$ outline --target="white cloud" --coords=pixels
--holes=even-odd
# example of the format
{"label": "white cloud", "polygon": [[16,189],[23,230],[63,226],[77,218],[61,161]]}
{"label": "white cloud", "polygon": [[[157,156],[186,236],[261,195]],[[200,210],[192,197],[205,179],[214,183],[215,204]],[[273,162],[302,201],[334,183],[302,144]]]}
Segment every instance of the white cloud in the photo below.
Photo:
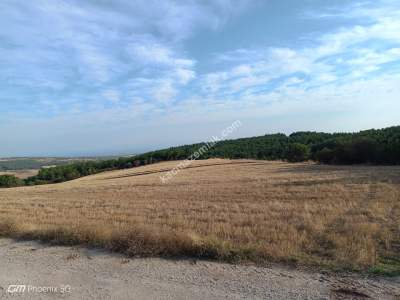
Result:
{"label": "white cloud", "polygon": [[157,64],[166,65],[173,65],[176,59],[173,55],[172,50],[160,44],[155,43],[150,41],[141,41],[138,43],[136,42],[132,45],[130,45],[128,51],[130,50],[134,56],[135,60],[139,63],[144,64],[148,64],[153,65],[151,64],[159,65]]}
{"label": "white cloud", "polygon": [[249,75],[253,73],[253,70],[251,66],[249,65],[243,64],[233,68],[231,72],[233,76],[244,76]]}
{"label": "white cloud", "polygon": [[191,81],[196,77],[196,73],[193,70],[181,68],[177,68],[175,71],[175,75],[179,84],[185,85],[189,83]]}
{"label": "white cloud", "polygon": [[[315,46],[300,48],[278,48],[270,47],[266,49],[258,48],[254,49],[239,49],[218,55],[217,61],[230,63],[231,67],[203,76],[201,83],[203,91],[210,94],[214,97],[218,96],[225,97],[229,95],[240,98],[253,92],[259,93],[260,88],[280,79],[300,74],[308,79],[302,82],[302,88],[315,88],[330,82],[351,80],[364,77],[380,70],[383,64],[395,62],[400,62],[400,11],[392,9],[389,5],[385,10],[381,8],[366,8],[362,5],[352,5],[353,10],[349,13],[353,18],[364,17],[368,16],[369,23],[358,25],[352,25],[323,35],[315,40]],[[286,82],[282,79],[281,83],[274,83],[271,88],[277,89],[281,86],[285,86]],[[374,49],[373,44],[379,41],[380,49]],[[342,13],[337,11],[336,16]]]}
{"label": "white cloud", "polygon": [[356,51],[356,57],[345,62],[350,65],[357,66],[373,66],[373,67],[390,62],[400,60],[400,48],[396,48],[392,48],[387,50],[381,51],[377,51],[372,49],[368,49],[364,48]]}
{"label": "white cloud", "polygon": [[167,104],[172,101],[175,96],[176,96],[178,92],[171,82],[172,81],[166,80],[164,80],[160,82],[154,87],[152,94],[155,100],[164,104]]}
{"label": "white cloud", "polygon": [[[299,43],[281,43],[288,46],[259,45],[215,54],[210,52],[198,54],[199,60],[206,55],[211,61],[195,61],[190,48],[197,46],[191,38],[198,32],[219,29],[233,17],[258,1],[227,0],[181,1],[166,0],[130,1],[125,0],[103,1],[7,1],[0,2],[0,38],[1,136],[6,136],[11,129],[18,128],[21,142],[27,135],[25,128],[32,129],[30,133],[46,131],[48,136],[55,137],[64,130],[78,136],[80,127],[87,133],[119,132],[123,142],[135,126],[151,126],[158,129],[157,134],[146,136],[155,140],[165,138],[164,124],[180,125],[195,122],[203,124],[235,118],[256,118],[273,120],[294,128],[298,125],[322,126],[326,120],[341,121],[324,128],[331,129],[350,124],[360,116],[359,127],[366,128],[370,116],[376,116],[375,124],[382,126],[398,121],[400,91],[398,66],[391,69],[387,64],[400,64],[400,16],[398,1],[378,1],[376,5],[361,5],[325,13],[324,18],[347,18],[346,26],[316,36],[299,37]],[[16,137],[8,136],[2,145],[18,145]],[[215,48],[228,48],[233,40],[214,44]],[[81,134],[82,143],[87,142]]]}
{"label": "white cloud", "polygon": [[121,98],[120,94],[117,90],[113,90],[111,89],[103,92],[102,95],[109,101],[113,103],[117,103],[120,102]]}
{"label": "white cloud", "polygon": [[[126,87],[125,81],[135,78],[148,78],[154,81],[154,87],[144,86],[149,89],[147,96],[152,96],[150,90],[155,89],[158,81],[169,81],[170,91],[174,89],[176,93],[164,93],[177,95],[180,87],[189,84],[196,76],[195,61],[183,52],[182,43],[200,29],[216,29],[254,3],[246,0],[230,1],[223,0],[213,1],[177,1],[171,0],[161,1],[155,0],[139,1],[116,0],[111,2],[97,1],[58,1],[42,0],[34,2],[17,1],[1,1],[0,6],[0,79],[10,90],[14,87],[12,98],[21,98],[30,106],[29,110],[40,110],[43,101],[30,92],[28,97],[23,93],[33,90],[44,97],[50,93],[57,92],[62,94],[56,97],[48,96],[47,101],[54,101],[54,106],[46,106],[52,114],[63,111],[74,93],[80,91],[82,100],[81,108],[83,112],[93,108],[99,89]],[[122,92],[119,102],[128,101]],[[114,86],[117,81],[121,86]]]}

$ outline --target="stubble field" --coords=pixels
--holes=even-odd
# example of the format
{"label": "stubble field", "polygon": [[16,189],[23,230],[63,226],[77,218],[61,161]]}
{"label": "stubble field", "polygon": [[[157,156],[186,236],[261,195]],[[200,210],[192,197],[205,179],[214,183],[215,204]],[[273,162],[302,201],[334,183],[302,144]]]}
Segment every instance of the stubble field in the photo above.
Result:
{"label": "stubble field", "polygon": [[29,170],[24,170],[6,171],[0,171],[0,175],[13,175],[19,178],[24,179],[33,176],[37,175],[38,171],[38,170],[31,169],[33,170],[27,169]]}
{"label": "stubble field", "polygon": [[168,183],[164,185],[159,178],[167,170],[176,166],[179,162],[167,162],[131,169],[103,173],[60,184],[6,189],[0,190],[0,235],[18,238],[30,238],[65,244],[83,244],[102,247],[132,255],[157,256],[189,256],[234,261],[244,260],[259,263],[274,261],[371,271],[377,273],[396,274],[400,273],[400,166],[329,166],[310,163],[295,164],[265,161],[213,159],[195,162],[187,169],[183,170]]}

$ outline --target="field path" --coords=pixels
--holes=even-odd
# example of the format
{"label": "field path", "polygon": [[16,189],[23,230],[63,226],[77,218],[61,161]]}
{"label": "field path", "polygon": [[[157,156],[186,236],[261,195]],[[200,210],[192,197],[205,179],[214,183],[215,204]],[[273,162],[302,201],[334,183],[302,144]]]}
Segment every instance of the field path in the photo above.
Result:
{"label": "field path", "polygon": [[[362,278],[355,275],[340,275],[313,273],[276,266],[268,267],[241,266],[202,261],[184,260],[177,261],[152,258],[142,258],[132,259],[98,250],[72,247],[52,247],[35,242],[18,242],[8,239],[0,239],[0,299],[225,299],[399,299],[400,291],[400,278]],[[28,285],[38,287],[49,287],[58,288],[57,292],[37,293],[28,290]],[[9,285],[21,284],[27,286],[24,293],[8,294]],[[65,288],[66,292],[61,294],[61,288]]]}

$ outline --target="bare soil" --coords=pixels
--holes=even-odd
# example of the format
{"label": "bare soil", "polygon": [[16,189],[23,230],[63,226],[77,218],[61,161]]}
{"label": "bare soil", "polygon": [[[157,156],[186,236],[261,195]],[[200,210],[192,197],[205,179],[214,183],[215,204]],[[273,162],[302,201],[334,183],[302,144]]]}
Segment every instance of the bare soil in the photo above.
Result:
{"label": "bare soil", "polygon": [[[314,272],[273,265],[266,267],[227,264],[189,259],[175,260],[168,260],[156,258],[137,258],[129,259],[124,256],[110,253],[96,249],[89,249],[77,247],[52,247],[32,241],[18,242],[8,239],[0,239],[0,299],[168,299],[315,299],[400,299],[400,278],[363,277],[359,275],[342,273],[338,274]],[[57,291],[41,293],[26,289],[24,293],[7,293],[9,286],[17,284],[38,287],[57,287]]]}

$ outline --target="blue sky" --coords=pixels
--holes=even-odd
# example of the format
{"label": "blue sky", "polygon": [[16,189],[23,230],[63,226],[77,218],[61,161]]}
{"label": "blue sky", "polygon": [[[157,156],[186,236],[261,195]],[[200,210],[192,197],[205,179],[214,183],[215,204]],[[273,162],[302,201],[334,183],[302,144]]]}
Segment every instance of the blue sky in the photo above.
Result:
{"label": "blue sky", "polygon": [[299,1],[279,0],[162,0],[65,1],[53,0],[2,0],[0,6],[0,156],[75,155],[134,153],[167,146],[208,140],[236,120],[241,120],[242,126],[232,137],[261,135],[267,133],[306,130],[329,131],[354,131],[400,124],[400,2],[396,0],[335,1],[309,0]]}

